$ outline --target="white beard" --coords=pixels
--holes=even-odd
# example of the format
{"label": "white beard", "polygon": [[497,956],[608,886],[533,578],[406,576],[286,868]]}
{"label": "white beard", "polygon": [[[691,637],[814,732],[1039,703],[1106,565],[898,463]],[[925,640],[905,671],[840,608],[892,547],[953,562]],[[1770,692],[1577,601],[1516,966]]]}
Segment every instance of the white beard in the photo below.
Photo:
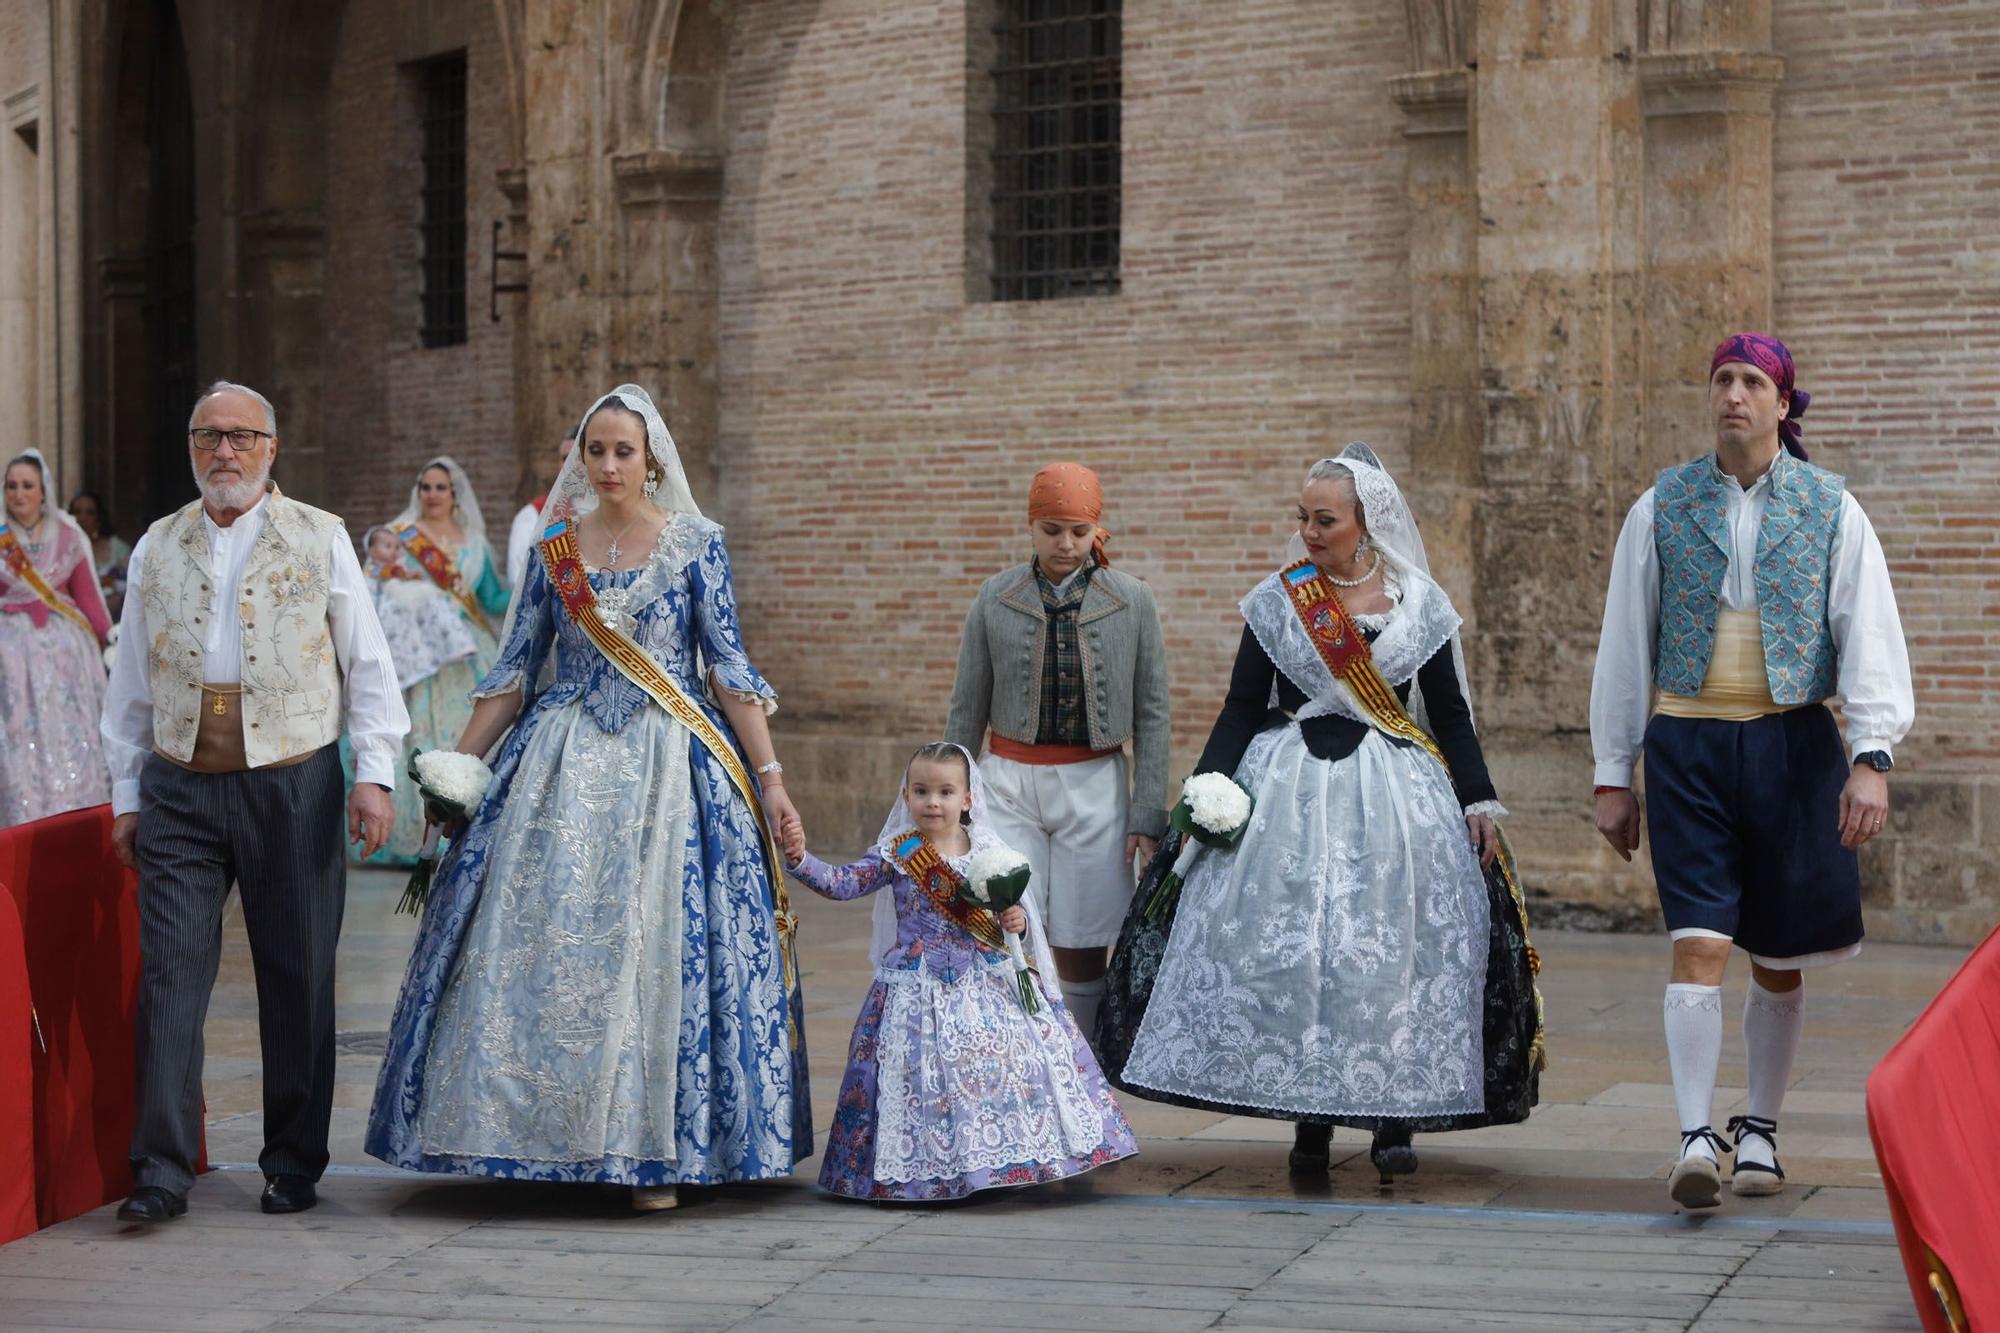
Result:
{"label": "white beard", "polygon": [[246,472],[240,481],[228,482],[213,480],[203,475],[198,466],[194,468],[195,479],[205,503],[214,509],[232,511],[246,511],[255,505],[264,492],[270,469],[268,463],[253,472]]}

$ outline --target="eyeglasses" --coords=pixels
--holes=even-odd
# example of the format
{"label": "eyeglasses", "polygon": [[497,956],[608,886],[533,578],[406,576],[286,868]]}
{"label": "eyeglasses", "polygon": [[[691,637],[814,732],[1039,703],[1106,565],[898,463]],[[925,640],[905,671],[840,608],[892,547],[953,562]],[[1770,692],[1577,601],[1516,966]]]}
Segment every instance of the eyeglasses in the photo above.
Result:
{"label": "eyeglasses", "polygon": [[195,449],[204,452],[214,452],[225,440],[235,453],[244,453],[259,448],[262,440],[276,437],[270,432],[251,429],[220,430],[213,428],[194,428],[189,431],[189,438]]}

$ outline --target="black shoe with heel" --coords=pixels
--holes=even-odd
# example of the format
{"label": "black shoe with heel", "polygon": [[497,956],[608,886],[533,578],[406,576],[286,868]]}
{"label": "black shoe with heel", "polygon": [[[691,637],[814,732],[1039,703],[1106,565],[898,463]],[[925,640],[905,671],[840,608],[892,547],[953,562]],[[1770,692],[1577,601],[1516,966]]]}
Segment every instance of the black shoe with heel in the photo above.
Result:
{"label": "black shoe with heel", "polygon": [[1413,1134],[1407,1127],[1391,1126],[1377,1129],[1374,1133],[1370,1149],[1370,1158],[1380,1175],[1380,1184],[1385,1187],[1391,1185],[1394,1176],[1413,1174],[1418,1168],[1417,1154],[1412,1144]]}

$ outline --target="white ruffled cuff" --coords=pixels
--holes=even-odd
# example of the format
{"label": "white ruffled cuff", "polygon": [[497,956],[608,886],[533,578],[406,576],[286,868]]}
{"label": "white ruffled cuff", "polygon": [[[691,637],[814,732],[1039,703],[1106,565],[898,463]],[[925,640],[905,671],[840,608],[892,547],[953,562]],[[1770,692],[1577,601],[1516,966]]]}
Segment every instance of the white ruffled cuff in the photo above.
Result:
{"label": "white ruffled cuff", "polygon": [[1482,815],[1497,821],[1507,818],[1509,813],[1504,805],[1496,800],[1487,800],[1468,805],[1463,808],[1463,815],[1467,817]]}

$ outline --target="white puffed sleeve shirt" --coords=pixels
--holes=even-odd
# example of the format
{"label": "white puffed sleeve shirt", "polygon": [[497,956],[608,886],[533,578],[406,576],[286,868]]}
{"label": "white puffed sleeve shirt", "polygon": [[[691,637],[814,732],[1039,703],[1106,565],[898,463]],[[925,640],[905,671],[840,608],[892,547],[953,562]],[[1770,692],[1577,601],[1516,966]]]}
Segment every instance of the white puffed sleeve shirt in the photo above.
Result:
{"label": "white puffed sleeve shirt", "polygon": [[[1851,493],[1844,492],[1827,591],[1828,622],[1838,659],[1837,688],[1842,697],[1849,757],[1872,751],[1891,752],[1912,727],[1916,711],[1909,661],[1885,556],[1872,525]],[[1653,704],[1654,660],[1660,597],[1660,573],[1654,536],[1655,492],[1650,488],[1630,510],[1616,544],[1593,679],[1589,712],[1597,786],[1630,787]],[[1720,600],[1725,609],[1753,611],[1759,607],[1754,581],[1754,558],[1770,491],[1769,471],[1745,490],[1732,475],[1722,476],[1729,550]]]}
{"label": "white puffed sleeve shirt", "polygon": [[[393,789],[402,743],[412,725],[398,686],[398,676],[361,569],[344,527],[330,533],[328,624],[344,688],[345,725],[355,756],[356,780]],[[150,533],[135,545],[128,564],[128,587],[100,729],[112,782],[113,814],[135,813],[139,807],[139,778],[145,759],[153,750],[153,700],[146,662],[151,636],[144,600],[144,564]],[[203,514],[214,578],[208,616],[203,680],[216,685],[240,681],[241,623],[234,611],[241,578],[266,518],[266,497],[225,529]]]}

